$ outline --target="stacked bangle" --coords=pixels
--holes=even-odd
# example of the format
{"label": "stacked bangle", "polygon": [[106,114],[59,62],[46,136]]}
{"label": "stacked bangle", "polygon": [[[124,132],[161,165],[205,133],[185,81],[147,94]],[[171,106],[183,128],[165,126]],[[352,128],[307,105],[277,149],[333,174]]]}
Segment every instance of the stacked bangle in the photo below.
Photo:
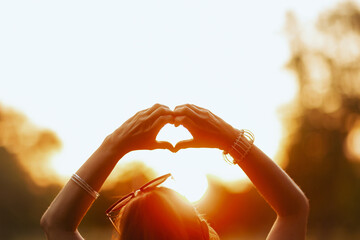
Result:
{"label": "stacked bangle", "polygon": [[90,194],[90,195],[96,199],[98,198],[100,194],[96,191],[84,180],[76,174],[73,174],[71,178],[74,182]]}
{"label": "stacked bangle", "polygon": [[[240,130],[240,133],[228,151],[223,151],[223,156],[225,160],[226,161],[233,164],[237,164],[243,160],[246,156],[254,144],[254,140],[255,138],[253,133],[248,130]],[[229,154],[231,158],[232,156],[232,160],[230,160],[228,156]]]}

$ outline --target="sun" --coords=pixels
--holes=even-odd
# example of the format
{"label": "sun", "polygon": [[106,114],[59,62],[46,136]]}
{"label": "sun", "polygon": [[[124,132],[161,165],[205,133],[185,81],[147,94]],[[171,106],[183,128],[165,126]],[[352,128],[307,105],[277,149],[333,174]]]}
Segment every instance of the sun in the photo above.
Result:
{"label": "sun", "polygon": [[181,171],[177,171],[179,172],[174,172],[172,173],[173,177],[173,179],[164,183],[164,186],[172,189],[176,191],[182,195],[186,198],[191,202],[196,202],[200,200],[204,195],[208,188],[208,184],[207,180],[206,175],[202,174],[199,174],[195,176],[189,176],[189,173]]}

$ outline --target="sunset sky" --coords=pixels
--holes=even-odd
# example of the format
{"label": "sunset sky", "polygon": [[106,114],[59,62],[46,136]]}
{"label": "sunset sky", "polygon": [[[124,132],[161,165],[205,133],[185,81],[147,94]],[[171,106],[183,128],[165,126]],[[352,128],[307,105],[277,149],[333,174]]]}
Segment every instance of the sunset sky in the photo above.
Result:
{"label": "sunset sky", "polygon": [[[293,99],[297,89],[294,76],[283,68],[290,54],[284,29],[287,11],[293,11],[303,25],[315,21],[318,13],[335,6],[337,0],[315,1],[281,1],[210,1],[60,1],[0,1],[0,103],[24,113],[36,125],[53,130],[63,143],[62,150],[49,161],[49,165],[61,176],[68,179],[99,145],[105,137],[138,111],[151,106],[155,103],[161,103],[172,108],[179,104],[192,103],[209,109],[235,127],[250,129],[256,135],[255,144],[273,158],[279,150],[279,145],[282,139],[282,129],[279,108]],[[206,174],[212,174],[227,182],[243,177],[241,170],[224,162],[220,151],[212,149],[181,150],[177,155],[163,150],[134,152],[125,156],[119,164],[139,160],[154,168],[158,174],[172,172],[184,190],[179,190],[191,199],[197,199],[206,189]],[[164,140],[176,141],[190,137],[185,130],[166,127],[158,137]]]}

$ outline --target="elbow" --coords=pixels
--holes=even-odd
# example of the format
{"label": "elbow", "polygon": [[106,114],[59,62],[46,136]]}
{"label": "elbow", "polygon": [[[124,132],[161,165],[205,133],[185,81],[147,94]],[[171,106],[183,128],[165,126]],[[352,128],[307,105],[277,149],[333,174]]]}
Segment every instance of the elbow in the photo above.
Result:
{"label": "elbow", "polygon": [[43,230],[46,236],[49,238],[50,235],[52,235],[52,233],[56,231],[57,227],[58,226],[54,223],[54,219],[51,217],[51,213],[47,210],[42,216],[40,220],[40,226]]}
{"label": "elbow", "polygon": [[293,211],[291,211],[290,215],[291,215],[302,218],[303,219],[307,219],[309,215],[310,209],[310,205],[309,200],[303,192],[301,192],[301,194],[295,201],[293,207]]}
{"label": "elbow", "polygon": [[302,216],[307,219],[310,211],[310,205],[309,200],[304,193],[303,193],[299,201],[297,209],[297,215]]}
{"label": "elbow", "polygon": [[42,216],[40,220],[40,226],[43,230],[44,234],[45,232],[46,239],[55,239],[53,240],[60,239],[83,239],[79,233],[76,226],[74,229],[72,222],[67,220],[61,216],[62,215],[57,212],[53,211],[53,210],[50,206]]}
{"label": "elbow", "polygon": [[310,205],[309,200],[306,196],[301,190],[299,194],[295,194],[298,196],[293,196],[292,200],[290,200],[286,206],[279,211],[277,213],[279,217],[286,218],[292,218],[307,219],[309,215],[310,209]]}
{"label": "elbow", "polygon": [[43,230],[46,234],[47,233],[49,228],[50,228],[50,222],[48,217],[46,213],[46,211],[42,216],[40,220],[40,226]]}
{"label": "elbow", "polygon": [[40,221],[40,226],[42,229],[46,237],[46,239],[63,239],[61,233],[62,233],[58,227],[54,222],[54,221],[48,212],[45,212],[41,218]]}

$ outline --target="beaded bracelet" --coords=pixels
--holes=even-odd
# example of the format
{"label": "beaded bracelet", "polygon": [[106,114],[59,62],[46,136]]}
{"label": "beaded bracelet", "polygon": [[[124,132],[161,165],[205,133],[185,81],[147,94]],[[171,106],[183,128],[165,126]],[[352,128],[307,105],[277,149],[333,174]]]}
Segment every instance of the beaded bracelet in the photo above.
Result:
{"label": "beaded bracelet", "polygon": [[77,174],[73,174],[71,178],[73,181],[86,191],[93,197],[96,199],[98,198],[100,194],[96,191],[84,180],[79,176]]}
{"label": "beaded bracelet", "polygon": [[[223,151],[223,156],[225,160],[229,163],[233,164],[237,164],[243,160],[246,156],[254,144],[254,142],[255,138],[253,133],[252,132],[248,130],[242,129],[239,135],[234,142],[228,151]],[[229,159],[227,155],[228,155],[232,156],[232,160]]]}

